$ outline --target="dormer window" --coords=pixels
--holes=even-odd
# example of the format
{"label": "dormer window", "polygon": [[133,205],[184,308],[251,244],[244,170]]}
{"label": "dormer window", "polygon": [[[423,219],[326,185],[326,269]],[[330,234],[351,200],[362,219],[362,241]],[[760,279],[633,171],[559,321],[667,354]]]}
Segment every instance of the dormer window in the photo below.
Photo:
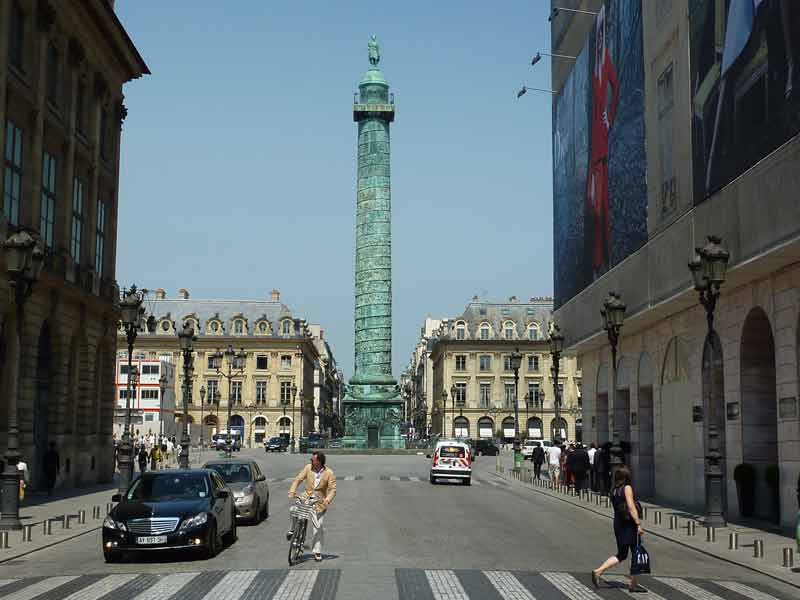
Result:
{"label": "dormer window", "polygon": [[169,332],[171,328],[171,324],[169,320],[165,319],[163,320],[162,320],[160,324],[160,328],[161,332],[165,333]]}
{"label": "dormer window", "polygon": [[536,323],[530,323],[528,326],[528,339],[532,341],[537,341],[541,339],[541,335],[539,325]]}
{"label": "dormer window", "polygon": [[466,339],[466,326],[464,322],[459,322],[456,326],[456,339],[461,340]]}
{"label": "dormer window", "polygon": [[292,321],[287,319],[283,321],[282,320],[281,327],[282,335],[287,336],[291,335],[291,329]]}
{"label": "dormer window", "polygon": [[258,325],[258,332],[261,334],[267,334],[269,329],[268,323],[265,321],[261,321]]}
{"label": "dormer window", "polygon": [[503,335],[506,340],[514,339],[514,324],[511,322],[506,322],[504,325]]}
{"label": "dormer window", "polygon": [[485,323],[481,325],[480,332],[480,339],[483,340],[489,340],[490,338],[490,326]]}
{"label": "dormer window", "polygon": [[234,333],[237,335],[242,335],[244,332],[244,322],[241,320],[236,320],[234,323]]}
{"label": "dormer window", "polygon": [[222,325],[220,321],[216,319],[211,319],[208,324],[208,330],[210,334],[215,335],[221,335],[223,331]]}

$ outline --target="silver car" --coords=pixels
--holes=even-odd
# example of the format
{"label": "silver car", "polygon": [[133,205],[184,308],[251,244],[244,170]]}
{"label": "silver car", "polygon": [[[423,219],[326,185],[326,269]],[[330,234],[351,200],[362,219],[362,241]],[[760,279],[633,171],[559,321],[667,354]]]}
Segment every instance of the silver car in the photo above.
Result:
{"label": "silver car", "polygon": [[255,524],[268,517],[269,513],[269,488],[265,477],[257,463],[252,460],[223,459],[207,462],[203,468],[212,469],[219,473],[233,493],[238,520],[243,519]]}

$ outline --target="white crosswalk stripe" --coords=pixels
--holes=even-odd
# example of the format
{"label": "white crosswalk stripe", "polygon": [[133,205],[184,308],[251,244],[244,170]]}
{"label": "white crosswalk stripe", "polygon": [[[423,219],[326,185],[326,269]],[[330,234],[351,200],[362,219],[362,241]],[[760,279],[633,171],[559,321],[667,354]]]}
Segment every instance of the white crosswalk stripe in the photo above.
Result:
{"label": "white crosswalk stripe", "polygon": [[390,476],[389,479],[391,481],[400,481],[400,477],[396,476]]}
{"label": "white crosswalk stripe", "polygon": [[158,580],[153,586],[136,596],[134,600],[167,600],[177,593],[177,592],[200,574],[196,572],[191,572],[187,573],[176,573],[168,575]]}
{"label": "white crosswalk stripe", "polygon": [[560,573],[546,572],[541,574],[545,578],[557,588],[565,595],[572,600],[601,600],[599,595],[581,583],[573,576],[567,573]]}
{"label": "white crosswalk stripe", "polygon": [[67,576],[51,577],[38,582],[24,588],[8,595],[3,595],[3,600],[31,600],[39,595],[54,589],[59,586],[69,582],[77,578],[77,576]]}
{"label": "white crosswalk stripe", "polygon": [[520,582],[513,574],[505,571],[483,571],[484,574],[494,587],[497,592],[506,600],[535,600],[535,598]]}
{"label": "white crosswalk stripe", "polygon": [[683,579],[667,577],[655,577],[656,580],[669,586],[691,597],[695,600],[725,600],[713,593]]}
{"label": "white crosswalk stripe", "polygon": [[773,596],[737,582],[723,581],[714,581],[715,584],[737,593],[747,598],[754,600],[779,600]]}
{"label": "white crosswalk stripe", "polygon": [[355,480],[355,476],[353,475],[346,475],[343,480],[346,481],[353,481]]}
{"label": "white crosswalk stripe", "polygon": [[419,477],[411,476],[410,478],[409,476],[409,481],[415,482],[419,482],[421,481]]}
{"label": "white crosswalk stripe", "polygon": [[242,595],[258,574],[258,571],[234,571],[226,574],[204,597],[205,600],[238,600]]}
{"label": "white crosswalk stripe", "polygon": [[450,570],[426,570],[425,573],[433,595],[435,600],[469,600],[469,597],[454,572]]}
{"label": "white crosswalk stripe", "polygon": [[317,571],[290,571],[274,595],[273,600],[309,600],[319,572]]}
{"label": "white crosswalk stripe", "polygon": [[0,579],[0,588],[11,583],[18,581],[17,579]]}
{"label": "white crosswalk stripe", "polygon": [[138,574],[123,574],[119,575],[110,575],[86,587],[71,594],[61,600],[96,600],[115,590],[123,585],[139,576]]}
{"label": "white crosswalk stripe", "polygon": [[[643,600],[665,600],[663,597],[648,589],[647,592],[630,592],[628,588],[629,582],[626,577],[619,575],[611,575],[613,576],[604,575],[603,579],[608,582],[612,582],[619,584],[618,589],[622,590],[627,595]],[[640,584],[640,587],[647,587]]]}

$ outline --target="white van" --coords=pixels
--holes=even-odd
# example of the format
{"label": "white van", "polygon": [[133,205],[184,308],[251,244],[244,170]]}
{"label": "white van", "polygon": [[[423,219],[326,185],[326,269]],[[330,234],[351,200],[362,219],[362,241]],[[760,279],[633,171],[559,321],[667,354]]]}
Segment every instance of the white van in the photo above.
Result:
{"label": "white van", "polygon": [[472,456],[470,446],[462,441],[439,441],[432,456],[432,463],[430,471],[430,480],[431,484],[437,483],[438,479],[459,479],[466,485],[471,485],[471,470]]}

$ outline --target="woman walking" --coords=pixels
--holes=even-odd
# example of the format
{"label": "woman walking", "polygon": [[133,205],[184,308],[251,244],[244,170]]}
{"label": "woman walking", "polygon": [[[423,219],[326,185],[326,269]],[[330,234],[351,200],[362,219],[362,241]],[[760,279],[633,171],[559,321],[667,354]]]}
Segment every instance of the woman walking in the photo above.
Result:
{"label": "woman walking", "polygon": [[[644,533],[641,523],[641,516],[637,508],[630,470],[627,465],[622,465],[615,472],[611,497],[614,513],[613,527],[617,545],[617,554],[611,556],[599,567],[591,572],[593,585],[597,588],[605,571],[625,560],[637,544],[637,538]],[[634,574],[630,577],[629,592],[645,591],[637,585],[637,578]]]}

